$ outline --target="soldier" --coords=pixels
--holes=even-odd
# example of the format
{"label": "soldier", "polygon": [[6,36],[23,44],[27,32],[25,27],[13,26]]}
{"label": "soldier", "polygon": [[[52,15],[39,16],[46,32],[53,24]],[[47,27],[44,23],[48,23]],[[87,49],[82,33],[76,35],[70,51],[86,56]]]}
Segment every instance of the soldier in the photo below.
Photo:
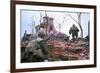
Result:
{"label": "soldier", "polygon": [[72,39],[75,39],[75,37],[78,38],[78,34],[79,30],[75,25],[74,23],[73,25],[70,29],[69,32],[70,36],[72,33]]}

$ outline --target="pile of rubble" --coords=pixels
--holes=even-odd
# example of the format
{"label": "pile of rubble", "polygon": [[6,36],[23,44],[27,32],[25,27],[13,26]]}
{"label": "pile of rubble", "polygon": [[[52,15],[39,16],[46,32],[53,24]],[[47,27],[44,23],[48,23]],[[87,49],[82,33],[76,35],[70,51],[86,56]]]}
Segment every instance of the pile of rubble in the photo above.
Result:
{"label": "pile of rubble", "polygon": [[78,39],[73,42],[72,40],[65,42],[67,41],[55,40],[50,40],[48,41],[48,45],[52,46],[52,50],[51,48],[49,52],[50,57],[53,57],[54,59],[67,60],[84,60],[89,59],[89,42],[83,39]]}
{"label": "pile of rubble", "polygon": [[72,40],[68,40],[68,41],[60,39],[49,39],[46,41],[42,40],[42,43],[40,40],[42,39],[29,41],[23,41],[25,42],[21,43],[21,62],[40,62],[45,60],[52,61],[60,61],[58,60],[62,61],[75,60],[84,60],[89,59],[89,41],[88,41],[83,38],[80,38],[76,39],[74,41]]}

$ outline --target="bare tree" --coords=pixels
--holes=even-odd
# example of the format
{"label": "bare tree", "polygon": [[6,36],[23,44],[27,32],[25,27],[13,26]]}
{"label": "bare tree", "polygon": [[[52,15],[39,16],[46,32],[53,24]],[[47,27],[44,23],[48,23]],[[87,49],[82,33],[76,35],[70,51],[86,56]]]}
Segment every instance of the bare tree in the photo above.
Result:
{"label": "bare tree", "polygon": [[78,17],[78,24],[80,28],[81,32],[81,36],[80,34],[81,38],[83,38],[83,30],[81,24],[81,12],[79,12],[77,13]]}
{"label": "bare tree", "polygon": [[42,20],[43,17],[41,11],[40,14],[40,18],[39,23],[40,21],[39,26],[41,24]]}
{"label": "bare tree", "polygon": [[46,34],[47,36],[47,32],[48,20],[47,11],[45,9],[45,13],[46,21]]}
{"label": "bare tree", "polygon": [[56,28],[58,27],[59,29],[59,33],[65,21],[66,17],[66,16],[65,14],[61,23],[58,23],[56,19],[55,20],[55,21],[58,25]]}
{"label": "bare tree", "polygon": [[35,21],[33,19],[32,24],[32,36],[35,32]]}
{"label": "bare tree", "polygon": [[74,19],[71,15],[71,14],[68,13],[68,14],[70,17],[71,18],[79,25],[81,32],[81,33],[80,37],[83,38],[83,30],[81,24],[81,14],[83,13],[79,12],[77,14],[78,17],[78,21]]}

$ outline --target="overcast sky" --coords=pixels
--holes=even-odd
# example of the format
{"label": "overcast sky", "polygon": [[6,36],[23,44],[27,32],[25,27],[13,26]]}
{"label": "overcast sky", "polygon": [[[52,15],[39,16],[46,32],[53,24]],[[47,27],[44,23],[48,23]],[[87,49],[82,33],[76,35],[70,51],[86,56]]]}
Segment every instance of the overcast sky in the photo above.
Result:
{"label": "overcast sky", "polygon": [[[54,18],[54,27],[57,28],[55,29],[59,31],[59,26],[58,28],[59,25],[57,24],[61,24],[62,26],[60,31],[68,35],[69,37],[69,30],[72,25],[75,24],[78,28],[80,30],[79,26],[78,25],[69,15],[69,14],[77,21],[78,21],[78,17],[76,12],[70,12],[66,11],[68,12],[64,12],[50,11],[46,11],[47,15],[48,16]],[[41,18],[45,16],[45,11],[41,11],[27,10],[21,10],[21,36],[22,38],[24,33],[26,29],[27,31],[27,33],[31,33],[32,31],[32,24],[35,24],[35,26],[39,24],[41,22],[39,21],[43,19]],[[90,19],[90,14],[89,13],[85,13],[85,12],[81,14],[81,23],[83,30],[83,37],[86,37],[88,34],[88,22]],[[80,35],[80,31],[79,30],[79,35]]]}

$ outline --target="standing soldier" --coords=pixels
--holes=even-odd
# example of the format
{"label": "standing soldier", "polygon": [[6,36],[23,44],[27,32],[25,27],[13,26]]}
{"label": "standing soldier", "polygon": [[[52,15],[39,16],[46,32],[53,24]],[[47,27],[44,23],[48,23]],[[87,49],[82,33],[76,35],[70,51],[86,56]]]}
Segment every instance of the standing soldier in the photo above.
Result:
{"label": "standing soldier", "polygon": [[70,36],[72,33],[72,38],[75,39],[75,37],[78,38],[78,34],[79,30],[75,25],[74,23],[73,25],[70,29],[69,32]]}

